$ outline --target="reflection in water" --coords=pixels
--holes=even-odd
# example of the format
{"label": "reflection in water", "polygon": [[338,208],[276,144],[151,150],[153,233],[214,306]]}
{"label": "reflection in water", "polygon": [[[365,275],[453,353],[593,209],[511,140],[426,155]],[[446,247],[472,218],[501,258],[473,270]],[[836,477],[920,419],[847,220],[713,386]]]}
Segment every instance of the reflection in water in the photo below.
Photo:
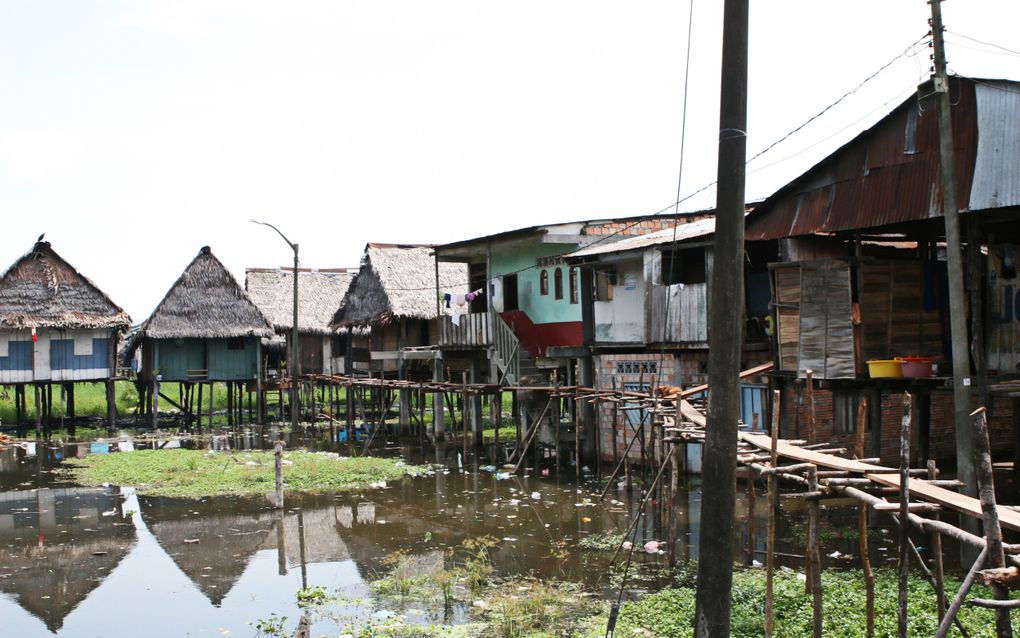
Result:
{"label": "reflection in water", "polygon": [[134,526],[123,522],[119,488],[44,488],[0,492],[0,590],[14,598],[21,607],[43,622],[49,630],[55,632],[63,626],[65,618],[86,598],[121,561],[135,543]]}
{"label": "reflection in water", "polygon": [[[399,552],[401,568],[420,574],[441,569],[448,552],[470,539],[487,536],[497,539],[491,555],[497,574],[573,579],[594,586],[605,575],[607,556],[578,551],[577,542],[587,534],[625,529],[640,500],[612,489],[605,504],[595,505],[598,490],[565,480],[514,477],[504,480],[477,469],[479,463],[469,457],[458,471],[457,450],[438,450],[422,460],[414,448],[401,451],[412,462],[437,462],[441,467],[432,475],[395,483],[384,489],[333,494],[288,496],[286,511],[276,512],[266,498],[224,497],[190,500],[134,495],[133,490],[112,488],[85,489],[61,484],[61,476],[53,471],[63,458],[94,451],[90,444],[41,447],[34,457],[14,448],[0,453],[0,589],[0,615],[16,635],[94,636],[101,625],[105,636],[135,636],[143,622],[147,637],[194,635],[251,635],[247,623],[275,612],[297,619],[294,593],[302,586],[322,586],[354,597],[368,594],[364,581],[394,568],[390,557]],[[679,557],[696,556],[701,490],[692,483],[678,496]],[[662,512],[648,511],[638,527],[639,540],[666,540]],[[217,447],[234,449],[257,448],[275,435],[248,433],[214,440]],[[111,453],[129,453],[129,449],[196,445],[195,441],[171,439],[111,446]],[[637,556],[638,560],[664,562],[661,556]],[[767,510],[761,499],[756,511],[761,518]],[[738,548],[745,529],[738,525]],[[119,622],[109,622],[114,608]]]}

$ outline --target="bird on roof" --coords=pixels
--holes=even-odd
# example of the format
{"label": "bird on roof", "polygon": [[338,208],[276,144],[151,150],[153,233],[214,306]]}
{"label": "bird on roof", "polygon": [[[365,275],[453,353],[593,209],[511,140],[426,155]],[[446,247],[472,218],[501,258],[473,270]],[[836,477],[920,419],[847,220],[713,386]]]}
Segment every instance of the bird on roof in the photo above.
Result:
{"label": "bird on roof", "polygon": [[45,234],[46,233],[41,233],[37,240],[37,243],[42,242],[44,238]]}

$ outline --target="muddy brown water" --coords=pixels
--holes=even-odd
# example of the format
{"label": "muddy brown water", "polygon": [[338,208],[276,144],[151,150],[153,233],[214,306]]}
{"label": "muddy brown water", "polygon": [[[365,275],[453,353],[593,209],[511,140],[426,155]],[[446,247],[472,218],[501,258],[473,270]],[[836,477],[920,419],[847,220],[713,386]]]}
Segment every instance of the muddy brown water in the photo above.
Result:
{"label": "muddy brown water", "polygon": [[[250,623],[275,613],[288,617],[287,626],[292,628],[300,615],[294,595],[302,587],[321,586],[362,602],[351,604],[351,614],[405,613],[418,622],[452,623],[466,620],[465,607],[442,612],[390,599],[373,599],[367,582],[388,572],[396,553],[423,571],[438,568],[469,539],[492,538],[492,561],[497,577],[531,576],[579,582],[606,596],[615,592],[607,574],[610,553],[581,550],[578,543],[585,535],[624,531],[642,499],[614,486],[603,503],[597,503],[601,485],[594,481],[575,483],[572,469],[559,475],[503,478],[486,469],[487,457],[463,459],[458,448],[401,447],[384,450],[414,463],[432,464],[433,474],[389,484],[384,488],[323,495],[288,495],[284,513],[273,510],[265,498],[218,497],[195,500],[145,496],[129,486],[80,487],[59,472],[64,458],[97,453],[123,453],[154,447],[268,448],[275,431],[245,429],[212,439],[171,435],[136,437],[130,431],[109,439],[29,444],[0,451],[0,616],[3,636],[122,637],[255,636]],[[701,486],[695,478],[681,482],[677,506],[679,561],[697,556]],[[636,552],[639,579],[628,582],[633,590],[651,589],[662,583],[647,575],[666,565],[665,557]],[[637,525],[638,546],[650,539],[664,540],[660,503],[652,505]],[[740,494],[734,537],[738,560],[746,560],[748,539],[747,499]],[[324,435],[289,435],[288,447],[346,452]],[[765,549],[766,500],[760,495],[756,502],[756,547]],[[796,527],[781,523],[785,553],[799,554]],[[853,553],[856,543],[830,540],[825,549]]]}

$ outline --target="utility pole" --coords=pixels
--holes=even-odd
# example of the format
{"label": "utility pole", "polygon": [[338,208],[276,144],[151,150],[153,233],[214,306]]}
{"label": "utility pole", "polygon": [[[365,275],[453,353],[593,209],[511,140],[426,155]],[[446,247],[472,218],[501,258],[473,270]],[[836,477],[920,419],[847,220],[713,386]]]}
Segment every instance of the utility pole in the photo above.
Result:
{"label": "utility pole", "polygon": [[722,74],[714,261],[709,309],[709,399],[703,463],[702,538],[713,540],[701,543],[699,551],[694,635],[698,638],[721,638],[729,636],[733,561],[733,532],[735,513],[737,440],[740,398],[739,381],[744,309],[743,256],[744,244],[748,31],[749,0],[724,0]]}
{"label": "utility pole", "polygon": [[971,496],[977,496],[977,489],[971,428],[971,388],[969,342],[966,320],[966,299],[965,295],[959,214],[957,203],[954,151],[950,101],[940,0],[929,0],[932,16],[931,25],[934,53],[934,72],[933,81],[939,130],[942,202],[947,250],[949,306],[953,367],[954,412],[957,470],[958,477],[965,483],[964,492]]}
{"label": "utility pole", "polygon": [[290,390],[291,412],[291,421],[292,431],[297,431],[299,414],[299,395],[298,391],[299,375],[298,311],[299,245],[290,241],[278,228],[269,223],[251,220],[254,223],[270,227],[279,234],[292,250],[294,256],[293,279],[293,304],[291,346],[290,350],[291,356],[290,370],[291,384]]}

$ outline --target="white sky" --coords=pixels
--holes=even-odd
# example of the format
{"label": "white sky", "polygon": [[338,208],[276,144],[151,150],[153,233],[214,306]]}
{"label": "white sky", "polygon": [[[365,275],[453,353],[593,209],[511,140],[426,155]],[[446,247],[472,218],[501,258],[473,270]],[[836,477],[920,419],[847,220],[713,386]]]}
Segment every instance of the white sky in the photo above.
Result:
{"label": "white sky", "polygon": [[[242,279],[244,267],[287,265],[292,253],[270,229],[248,223],[253,218],[273,222],[301,246],[303,267],[357,266],[365,242],[443,243],[539,223],[656,212],[674,201],[677,189],[688,7],[687,2],[346,0],[277,2],[256,0],[1,0],[0,10],[0,269],[28,250],[42,231],[57,251],[105,290],[138,321],[143,320],[201,246],[208,245]],[[851,89],[926,33],[929,8],[925,0],[762,0],[752,1],[748,156],[778,139]],[[888,112],[928,76],[928,50],[901,59],[850,98],[750,166],[748,198],[765,197]],[[720,0],[695,0],[683,195],[715,179],[721,19]],[[952,32],[1019,50],[1020,1],[952,0],[944,5],[950,68],[963,75],[1020,79],[1020,57],[964,39]],[[688,210],[712,206],[713,190],[682,204]]]}

